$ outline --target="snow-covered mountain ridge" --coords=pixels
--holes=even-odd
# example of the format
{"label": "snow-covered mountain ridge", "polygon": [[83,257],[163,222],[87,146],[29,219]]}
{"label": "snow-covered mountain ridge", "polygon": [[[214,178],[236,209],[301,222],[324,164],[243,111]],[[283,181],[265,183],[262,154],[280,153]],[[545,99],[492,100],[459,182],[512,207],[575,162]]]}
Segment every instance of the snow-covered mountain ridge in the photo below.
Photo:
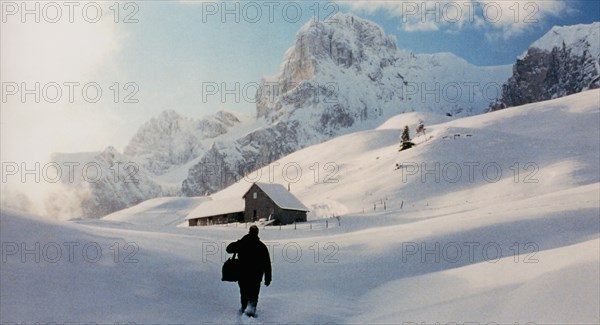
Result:
{"label": "snow-covered mountain ridge", "polygon": [[[551,51],[555,48],[564,46],[571,48],[571,54],[581,56],[588,51],[593,58],[600,54],[600,22],[596,22],[591,24],[582,24],[570,26],[555,26],[547,33],[531,45],[530,48],[536,48],[542,50]],[[527,54],[526,50],[519,59],[523,59]]]}
{"label": "snow-covered mountain ridge", "polygon": [[[349,125],[384,115],[388,116],[407,111],[426,111],[463,116],[483,113],[490,99],[481,93],[482,88],[491,83],[502,83],[510,72],[508,66],[490,67],[477,67],[451,53],[417,54],[397,48],[394,37],[386,35],[382,28],[375,23],[350,14],[339,13],[332,17],[332,22],[311,21],[304,25],[297,34],[294,44],[284,55],[279,75],[265,78],[264,83],[275,82],[290,93],[297,89],[292,86],[300,88],[300,96],[293,96],[294,100],[290,102],[284,93],[273,94],[263,91],[263,101],[257,102],[257,115],[269,117],[273,120],[283,117],[287,119],[312,107],[319,108],[313,113],[317,117],[332,106],[341,107],[354,121],[348,121]],[[310,91],[325,88],[316,94],[321,94],[321,99]],[[468,93],[464,83],[474,83]],[[324,105],[323,99],[334,101],[333,105]],[[448,90],[448,85],[459,87]],[[305,121],[308,113],[302,115]],[[328,89],[328,85],[335,86]]]}
{"label": "snow-covered mountain ridge", "polygon": [[243,118],[231,112],[220,111],[213,115],[197,120],[180,116],[175,110],[165,110],[157,117],[151,119],[142,126],[133,137],[125,148],[124,154],[142,161],[144,168],[155,175],[161,175],[176,167],[180,166],[201,155],[207,150],[206,145],[211,140],[223,135],[233,128],[242,123]]}
{"label": "snow-covered mountain ridge", "polygon": [[495,110],[561,97],[590,89],[600,88],[600,21],[591,24],[560,27],[555,26],[541,38],[532,44],[528,50],[519,57],[513,68],[513,76],[503,85],[502,94],[499,100],[491,105],[491,109]]}

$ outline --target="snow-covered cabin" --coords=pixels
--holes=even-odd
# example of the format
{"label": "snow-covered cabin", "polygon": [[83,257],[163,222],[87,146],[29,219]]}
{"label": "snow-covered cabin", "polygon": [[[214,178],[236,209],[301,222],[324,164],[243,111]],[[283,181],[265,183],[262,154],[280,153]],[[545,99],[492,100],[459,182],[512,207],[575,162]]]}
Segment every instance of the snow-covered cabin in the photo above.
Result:
{"label": "snow-covered cabin", "polygon": [[224,199],[208,201],[201,204],[189,213],[186,218],[189,226],[204,226],[218,224],[223,224],[235,222],[244,222],[244,200],[237,198],[233,198],[231,199]]}
{"label": "snow-covered cabin", "polygon": [[271,220],[270,224],[288,224],[296,222],[303,222],[307,221],[307,213],[309,210],[303,205],[301,201],[292,194],[283,186],[279,184],[257,183],[253,183],[245,193],[242,198],[223,199],[208,201],[201,204],[196,208],[186,217],[189,226],[203,226],[217,224],[222,224],[236,222],[255,222],[261,219]]}
{"label": "snow-covered cabin", "polygon": [[280,184],[260,183],[254,183],[243,196],[245,203],[245,222],[252,222],[264,218],[268,220],[275,220],[273,224],[290,224],[296,222],[303,222],[307,221],[307,213],[309,210],[303,205],[301,201]]}

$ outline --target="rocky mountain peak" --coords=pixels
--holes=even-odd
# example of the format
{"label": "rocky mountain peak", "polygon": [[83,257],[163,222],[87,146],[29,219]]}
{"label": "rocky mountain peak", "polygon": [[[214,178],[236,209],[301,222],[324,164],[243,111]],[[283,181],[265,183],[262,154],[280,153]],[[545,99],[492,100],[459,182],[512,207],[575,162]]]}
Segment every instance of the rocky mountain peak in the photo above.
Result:
{"label": "rocky mountain peak", "polygon": [[319,20],[313,19],[308,22],[298,31],[294,44],[284,55],[282,68],[278,79],[279,83],[299,84],[303,81],[312,79],[318,71],[320,63],[330,61],[337,65],[349,68],[365,60],[367,51],[375,51],[396,50],[396,43],[394,38],[386,35],[381,27],[372,22],[350,14],[338,13],[326,20]]}

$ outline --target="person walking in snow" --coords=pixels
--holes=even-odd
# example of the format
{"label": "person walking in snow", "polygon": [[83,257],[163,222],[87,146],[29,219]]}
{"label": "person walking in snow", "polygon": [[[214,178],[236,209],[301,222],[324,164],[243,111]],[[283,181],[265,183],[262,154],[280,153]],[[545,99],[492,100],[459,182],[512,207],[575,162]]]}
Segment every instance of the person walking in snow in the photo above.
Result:
{"label": "person walking in snow", "polygon": [[241,308],[240,312],[252,317],[256,317],[256,310],[261,283],[264,274],[265,286],[269,286],[272,279],[270,256],[266,245],[260,239],[258,235],[259,229],[256,225],[252,225],[249,229],[249,233],[239,240],[228,245],[226,249],[227,253],[237,253],[241,266],[241,274],[238,283],[240,288],[241,300]]}

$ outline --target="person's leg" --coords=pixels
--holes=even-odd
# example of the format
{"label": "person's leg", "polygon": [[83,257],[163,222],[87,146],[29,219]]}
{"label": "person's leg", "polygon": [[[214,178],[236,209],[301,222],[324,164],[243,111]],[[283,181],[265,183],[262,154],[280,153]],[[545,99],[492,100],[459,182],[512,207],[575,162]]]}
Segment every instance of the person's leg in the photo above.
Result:
{"label": "person's leg", "polygon": [[237,282],[240,288],[240,294],[241,310],[239,310],[243,313],[245,311],[248,304],[248,286],[246,282],[241,280]]}
{"label": "person's leg", "polygon": [[256,316],[256,311],[261,282],[259,281],[254,281],[248,284],[248,299],[249,311],[248,315],[252,316]]}

